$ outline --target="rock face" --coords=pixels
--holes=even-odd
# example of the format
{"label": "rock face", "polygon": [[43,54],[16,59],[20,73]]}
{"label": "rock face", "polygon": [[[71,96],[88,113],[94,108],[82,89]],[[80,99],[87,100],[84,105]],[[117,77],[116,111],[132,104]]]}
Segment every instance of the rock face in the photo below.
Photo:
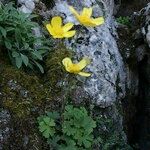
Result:
{"label": "rock face", "polygon": [[[77,31],[76,35],[73,39],[65,41],[67,47],[74,50],[77,54],[77,58],[80,59],[84,56],[88,56],[92,59],[92,63],[88,68],[88,72],[92,72],[92,77],[88,78],[84,84],[84,90],[92,97],[91,101],[98,105],[107,106],[111,104],[125,95],[125,79],[126,77],[124,68],[125,68],[115,40],[116,33],[114,25],[114,21],[112,16],[113,12],[113,0],[106,0],[102,2],[93,0],[82,1],[78,0],[74,1],[66,1],[56,0],[53,8],[50,12],[50,14],[63,16],[65,22],[73,22]],[[68,7],[69,5],[73,6],[77,11],[82,11],[84,7],[93,7],[93,16],[96,17],[100,16],[104,16],[106,22],[102,25],[94,28],[88,28],[81,26],[70,11]],[[48,18],[47,14],[45,13],[46,18]]]}
{"label": "rock face", "polygon": [[140,118],[138,122],[139,123],[140,123],[142,119],[143,124],[139,125],[139,138],[140,148],[143,149],[148,150],[150,147],[150,136],[149,138],[150,132],[149,128],[150,126],[150,89],[150,3],[148,3],[147,7],[144,8],[144,13],[143,15],[145,19],[143,23],[144,24],[143,31],[144,29],[144,34],[143,38],[145,42],[145,54],[143,60],[141,61],[139,66],[140,70],[139,74],[140,80],[139,101],[142,105],[142,107],[139,107],[140,115],[139,113]]}
{"label": "rock face", "polygon": [[[124,114],[124,122],[127,133],[129,143],[134,145],[138,143],[139,149],[148,150],[150,146],[149,139],[150,112],[149,110],[150,106],[149,100],[150,98],[150,88],[149,90],[150,84],[149,76],[150,70],[149,71],[150,65],[150,61],[149,40],[149,19],[150,9],[149,4],[144,8],[140,10],[142,11],[136,12],[131,16],[132,18],[132,26],[130,30],[129,28],[123,29],[118,29],[119,37],[119,45],[122,55],[123,57],[124,55],[124,62],[125,62],[128,69],[127,70],[127,74],[128,78],[127,83],[128,83],[126,96],[123,102]],[[136,5],[137,1],[133,1],[132,5],[129,4],[123,9],[127,10],[132,7],[135,9],[135,5]],[[121,10],[121,15],[123,15],[122,13],[123,7],[122,5]],[[125,14],[130,12],[126,11]],[[147,3],[145,1],[145,7]],[[121,47],[120,44],[121,44],[123,45]],[[130,15],[132,14],[127,14]]]}
{"label": "rock face", "polygon": [[23,5],[18,9],[25,13],[31,14],[32,12],[35,8],[35,2],[37,1],[33,0],[18,0],[18,4]]}
{"label": "rock face", "polygon": [[[127,64],[127,60],[132,56],[132,52],[128,54],[127,48],[125,51],[126,58],[123,58],[116,42],[118,36],[116,30],[113,16],[114,4],[114,0],[77,0],[73,1],[69,0],[55,0],[52,8],[45,12],[41,11],[43,16],[47,19],[53,16],[59,15],[62,16],[64,23],[74,22],[77,33],[73,38],[64,41],[66,47],[75,52],[75,60],[79,60],[86,55],[92,59],[92,63],[87,67],[87,71],[92,73],[92,77],[86,78],[78,77],[79,80],[84,82],[83,87],[80,86],[76,88],[74,93],[73,98],[80,103],[84,98],[89,100],[91,104],[95,104],[97,108],[92,112],[100,116],[104,116],[104,120],[110,119],[112,121],[113,129],[112,126],[107,127],[108,123],[106,120],[106,125],[101,125],[99,132],[104,131],[109,134],[109,136],[105,143],[106,145],[116,141],[122,146],[118,149],[128,149],[124,147],[127,141],[126,136],[123,131],[122,119],[119,100],[125,99],[125,101],[130,100],[129,96],[138,96],[139,77],[137,71],[131,69]],[[18,123],[14,122],[14,134],[16,138],[14,143],[21,148],[24,144],[26,149],[34,149],[33,143],[41,148],[41,139],[37,139],[38,135],[32,137],[36,131],[33,130],[37,123],[34,115],[39,113],[42,111],[52,107],[50,102],[51,98],[47,93],[53,92],[53,88],[51,89],[43,88],[44,86],[40,84],[39,79],[29,79],[30,77],[17,71],[17,75],[11,76],[8,74],[1,73],[1,79],[8,77],[7,81],[2,80],[7,91],[2,90],[3,101],[5,104],[11,111],[13,115],[17,114],[20,118],[17,119]],[[88,28],[80,25],[68,8],[69,5],[73,6],[77,11],[82,11],[84,7],[93,7],[93,17],[104,16],[105,20],[104,24],[100,26],[92,28]],[[31,13],[35,7],[35,1],[31,0],[18,0],[18,2],[21,6],[20,10],[26,13]],[[145,56],[145,50],[143,50],[141,45],[137,50],[137,56],[139,62],[143,60]],[[4,127],[3,131],[4,135],[1,139],[3,139],[9,135],[9,129],[6,133]],[[29,128],[27,133],[19,133],[23,129]],[[148,42],[149,32],[145,32],[146,41]],[[143,72],[149,73],[148,66]],[[35,31],[36,36],[40,35],[39,31]],[[103,143],[98,147],[102,150]],[[15,133],[16,127],[19,134]],[[27,121],[21,121],[21,117]],[[9,122],[9,115],[6,114]],[[27,81],[27,84],[21,81]],[[19,122],[23,122],[21,126]],[[22,141],[26,141],[21,145]],[[46,80],[52,79],[50,77]],[[52,74],[50,69],[49,73]],[[31,114],[30,118],[27,117]],[[132,64],[136,66],[138,64]],[[15,83],[21,83],[18,85]],[[17,98],[15,97],[17,92]],[[59,101],[62,101],[61,97]],[[4,115],[2,112],[2,118]],[[10,72],[12,73],[13,68]],[[52,66],[50,61],[50,66]],[[129,92],[127,93],[127,88]],[[20,137],[18,142],[18,137]]]}
{"label": "rock face", "polygon": [[3,148],[3,144],[6,144],[8,140],[10,137],[10,131],[11,133],[10,129],[11,130],[10,126],[11,122],[10,124],[11,117],[8,111],[6,110],[1,110],[0,113],[0,144],[1,142],[0,146],[0,150],[4,149]]}
{"label": "rock face", "polygon": [[[112,0],[96,1],[98,0],[88,0],[84,1],[78,0],[74,1],[66,0],[67,1],[61,0],[56,0],[54,6],[49,11],[41,13],[47,20],[53,16],[58,16],[56,15],[62,16],[64,23],[71,22],[75,24],[76,33],[75,37],[68,40],[66,38],[65,43],[66,47],[74,51],[76,55],[76,59],[80,60],[82,57],[87,56],[92,59],[92,63],[87,67],[87,72],[92,72],[92,77],[84,79],[82,77],[78,77],[79,80],[84,81],[83,87],[81,92],[81,88],[76,88],[75,93],[74,99],[80,103],[81,99],[87,98],[88,94],[91,104],[95,104],[98,108],[97,112],[95,110],[94,114],[98,113],[99,116],[102,115],[106,116],[106,118],[112,118],[115,127],[113,131],[109,131],[110,136],[109,139],[112,139],[114,135],[114,137],[121,137],[118,139],[114,139],[117,141],[121,141],[119,145],[124,144],[118,148],[125,147],[126,143],[126,137],[123,131],[122,117],[119,111],[121,107],[117,100],[123,99],[126,94],[125,86],[127,81],[126,68],[124,64],[123,59],[118,49],[116,41],[117,35],[114,21],[113,17],[114,1]],[[100,16],[104,16],[105,20],[104,24],[100,26],[92,28],[88,28],[81,25],[78,22],[70,11],[68,7],[69,5],[73,6],[76,10],[81,12],[84,7],[93,7],[93,16],[96,17]],[[103,108],[106,110],[103,114],[101,110]],[[107,129],[106,125],[102,130],[105,128]],[[101,126],[100,131],[101,133]]]}
{"label": "rock face", "polygon": [[146,16],[145,27],[143,27],[143,34],[145,37],[145,39],[149,47],[150,47],[150,2],[149,4],[148,2],[147,7],[145,7],[144,14]]}

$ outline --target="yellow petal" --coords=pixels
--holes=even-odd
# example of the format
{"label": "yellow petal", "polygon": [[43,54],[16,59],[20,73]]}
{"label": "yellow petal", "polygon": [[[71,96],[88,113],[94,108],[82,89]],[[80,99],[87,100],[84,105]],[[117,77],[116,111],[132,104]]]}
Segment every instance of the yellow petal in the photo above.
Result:
{"label": "yellow petal", "polygon": [[75,17],[79,18],[78,17],[80,16],[76,10],[71,6],[69,6],[70,11],[75,15]]}
{"label": "yellow petal", "polygon": [[85,57],[77,64],[76,65],[78,66],[79,70],[81,70],[87,66],[90,62],[90,59],[86,57]]}
{"label": "yellow petal", "polygon": [[63,59],[62,62],[65,67],[66,71],[71,72],[71,68],[73,63],[72,64],[72,60],[68,57],[67,57]]}
{"label": "yellow petal", "polygon": [[82,76],[87,77],[91,76],[91,73],[81,72],[77,73]]}
{"label": "yellow petal", "polygon": [[64,32],[64,37],[68,38],[74,36],[76,32],[75,30],[71,30],[73,31],[69,31],[65,33]]}
{"label": "yellow petal", "polygon": [[85,22],[81,21],[79,22],[85,26],[89,27],[93,27],[96,26],[91,20],[90,18],[89,20]]}
{"label": "yellow petal", "polygon": [[63,59],[62,62],[65,67],[66,67],[71,64],[72,64],[72,60],[68,57],[67,57]]}
{"label": "yellow petal", "polygon": [[104,18],[102,17],[98,17],[100,18],[92,19],[92,23],[94,23],[96,25],[100,25],[104,23]]}
{"label": "yellow petal", "polygon": [[50,34],[53,35],[55,34],[53,29],[51,25],[49,24],[47,24],[46,27]]}
{"label": "yellow petal", "polygon": [[62,18],[58,16],[54,17],[53,17],[51,21],[51,24],[53,28],[60,28],[62,25]]}
{"label": "yellow petal", "polygon": [[66,32],[70,30],[73,26],[75,24],[72,23],[68,23],[63,26],[63,31]]}
{"label": "yellow petal", "polygon": [[53,35],[53,38],[64,38],[64,36],[62,35],[55,35],[57,34]]}
{"label": "yellow petal", "polygon": [[82,14],[82,15],[90,18],[92,14],[92,8],[84,8]]}

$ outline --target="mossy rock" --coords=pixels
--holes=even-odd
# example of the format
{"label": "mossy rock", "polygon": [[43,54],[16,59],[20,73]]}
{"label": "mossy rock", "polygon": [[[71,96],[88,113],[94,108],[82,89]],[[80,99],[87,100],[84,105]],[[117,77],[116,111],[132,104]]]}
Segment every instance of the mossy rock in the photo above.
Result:
{"label": "mossy rock", "polygon": [[[9,111],[11,116],[11,125],[12,131],[10,140],[6,145],[6,149],[10,149],[7,146],[10,145],[15,149],[21,149],[25,144],[25,148],[32,149],[35,147],[38,149],[47,149],[47,146],[41,136],[37,128],[37,117],[42,114],[47,110],[53,111],[54,110],[60,110],[61,104],[65,102],[61,99],[65,98],[60,96],[62,92],[63,96],[65,95],[63,92],[67,91],[65,85],[59,86],[59,83],[67,82],[71,81],[74,76],[67,73],[62,64],[63,58],[68,57],[72,57],[72,51],[67,49],[61,45],[54,50],[54,51],[49,53],[49,55],[46,60],[46,67],[45,74],[38,76],[34,74],[25,73],[24,71],[15,68],[9,65],[9,61],[6,65],[6,60],[0,61],[0,66],[1,64],[0,71],[0,96],[1,102],[0,100],[1,107]],[[71,87],[66,87],[69,89]]]}
{"label": "mossy rock", "polygon": [[1,91],[1,99],[2,105],[3,107],[8,109],[14,114],[21,118],[27,116],[39,106],[41,106],[47,97],[50,97],[50,94],[43,84],[41,84],[39,78],[35,76],[29,75],[21,71],[9,66],[3,65],[1,65],[0,73]]}
{"label": "mossy rock", "polygon": [[66,77],[67,73],[68,74],[64,68],[63,64],[62,66],[62,61],[65,57],[69,57],[71,58],[73,54],[74,53],[70,50],[66,49],[66,47],[64,45],[60,44],[54,51],[53,53],[50,53],[47,59],[46,64],[47,69],[47,73],[45,81],[52,89],[52,90],[57,91],[59,91],[61,87],[60,88],[59,83],[64,81]]}

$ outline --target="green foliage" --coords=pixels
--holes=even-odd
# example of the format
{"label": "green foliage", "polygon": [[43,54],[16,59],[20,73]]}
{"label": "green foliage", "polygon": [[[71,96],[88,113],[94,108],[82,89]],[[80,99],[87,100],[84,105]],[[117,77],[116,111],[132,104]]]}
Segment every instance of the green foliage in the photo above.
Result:
{"label": "green foliage", "polygon": [[130,18],[128,16],[126,17],[121,16],[116,19],[118,23],[129,26],[131,25]]}
{"label": "green foliage", "polygon": [[50,144],[52,148],[62,150],[68,150],[89,149],[92,147],[93,141],[93,130],[96,126],[96,122],[89,116],[85,108],[84,107],[76,108],[71,105],[67,105],[64,112],[61,117],[57,112],[50,113],[52,112],[48,112],[47,115],[39,117],[38,120],[40,133],[41,131],[43,135],[46,139],[47,138],[48,143]]}
{"label": "green foliage", "polygon": [[96,126],[96,124],[90,116],[88,116],[86,109],[84,107],[78,108],[73,108],[73,106],[69,105],[70,106],[66,106],[65,111],[63,115],[64,115],[64,121],[62,127],[63,133],[64,133],[68,136],[72,136],[74,140],[76,140],[78,145],[80,146],[84,146],[86,148],[92,147],[91,146],[93,138],[93,135],[91,133],[93,132],[93,128],[97,127]]}
{"label": "green foliage", "polygon": [[[7,49],[8,54],[11,61],[17,68],[21,68],[22,66],[31,68],[32,70],[36,65],[37,69],[38,67],[43,74],[44,70],[40,63],[43,59],[44,54],[47,52],[48,48],[43,46],[45,44],[44,41],[44,37],[36,37],[33,33],[32,29],[39,26],[34,22],[30,20],[35,16],[32,15],[28,16],[28,15],[21,12],[14,7],[12,3],[10,3],[4,6],[2,4],[0,7],[0,46],[5,47],[3,48]],[[36,45],[40,42],[39,46]]]}
{"label": "green foliage", "polygon": [[39,120],[39,131],[42,132],[42,133],[45,138],[50,138],[48,137],[54,136],[55,130],[54,126],[55,128],[55,124],[54,119],[51,118],[47,116],[42,116],[44,117],[40,117]]}

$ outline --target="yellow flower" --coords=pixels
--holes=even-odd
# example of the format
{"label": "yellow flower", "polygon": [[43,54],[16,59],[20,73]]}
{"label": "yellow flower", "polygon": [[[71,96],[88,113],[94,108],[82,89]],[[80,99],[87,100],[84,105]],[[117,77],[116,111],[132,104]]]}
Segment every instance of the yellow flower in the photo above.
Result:
{"label": "yellow flower", "polygon": [[92,75],[90,73],[82,72],[81,70],[85,68],[90,62],[90,59],[86,57],[83,58],[79,63],[73,64],[71,59],[69,57],[65,57],[67,58],[64,58],[62,62],[65,67],[66,71],[68,71],[70,73],[78,74],[82,76],[88,77]]}
{"label": "yellow flower", "polygon": [[75,24],[71,23],[68,23],[63,26],[62,25],[62,18],[58,16],[56,16],[52,18],[51,23],[52,24],[47,24],[46,27],[50,34],[55,38],[67,38],[71,37],[75,35],[76,31],[74,30],[69,31],[73,26]]}
{"label": "yellow flower", "polygon": [[82,13],[80,14],[71,6],[69,7],[71,12],[75,15],[76,19],[83,25],[85,26],[92,27],[98,26],[104,23],[104,18],[102,17],[95,18],[91,18],[92,12],[92,8],[84,8]]}

